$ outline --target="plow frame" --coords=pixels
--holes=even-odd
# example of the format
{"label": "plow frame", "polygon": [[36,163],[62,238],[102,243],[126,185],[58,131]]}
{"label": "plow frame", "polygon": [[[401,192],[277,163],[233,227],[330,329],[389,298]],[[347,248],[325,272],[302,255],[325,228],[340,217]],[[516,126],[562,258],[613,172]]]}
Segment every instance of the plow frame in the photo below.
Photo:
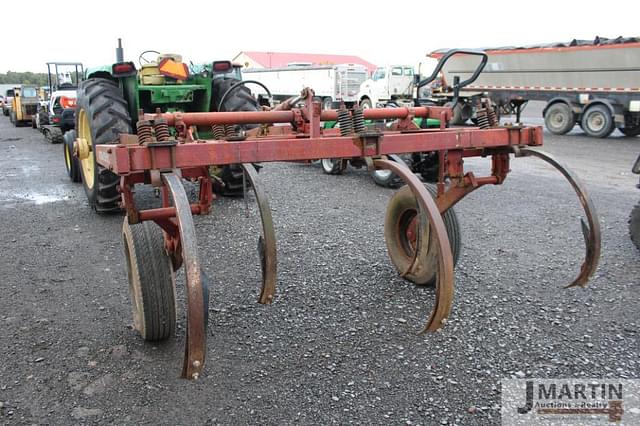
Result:
{"label": "plow frame", "polygon": [[[209,167],[240,163],[253,188],[261,216],[263,231],[258,243],[263,275],[259,303],[272,303],[275,294],[276,280],[276,239],[266,194],[260,186],[252,163],[280,161],[299,161],[323,158],[365,158],[369,168],[388,169],[400,177],[411,188],[419,209],[428,219],[428,223],[420,222],[419,227],[430,226],[438,249],[437,276],[434,308],[422,331],[435,331],[442,327],[450,313],[454,294],[454,264],[442,214],[471,192],[485,185],[501,185],[509,174],[511,156],[535,156],[549,162],[567,177],[578,194],[587,216],[588,226],[582,221],[587,254],[579,276],[570,285],[584,285],[596,269],[600,251],[600,232],[593,204],[577,177],[548,155],[529,149],[542,145],[542,127],[509,126],[486,129],[472,128],[444,128],[453,111],[446,107],[385,108],[364,110],[364,118],[372,120],[396,120],[390,130],[370,131],[341,136],[338,129],[321,130],[320,122],[337,118],[337,110],[322,111],[309,92],[306,98],[306,107],[287,111],[139,114],[145,120],[164,120],[177,131],[175,140],[140,144],[136,135],[122,134],[115,145],[96,145],[96,161],[120,177],[122,204],[130,224],[152,220],[163,229],[166,249],[176,271],[183,263],[186,268],[187,292],[187,333],[182,376],[186,378],[198,378],[206,358],[206,311],[208,307],[198,259],[192,214],[209,214],[214,199]],[[393,154],[437,151],[440,159],[436,198],[432,198],[418,177],[403,165],[387,160],[386,155]],[[197,138],[198,127],[227,124],[261,124],[259,128],[243,140],[204,140]],[[134,185],[144,183],[158,187],[162,197],[162,208],[138,210],[134,198]],[[491,157],[491,173],[485,177],[463,170],[466,157]],[[199,198],[190,205],[180,179],[190,180],[199,184]],[[441,120],[440,129],[418,129],[413,122],[414,117],[437,118]],[[417,266],[417,249],[409,269]],[[397,271],[402,275],[409,271]]]}

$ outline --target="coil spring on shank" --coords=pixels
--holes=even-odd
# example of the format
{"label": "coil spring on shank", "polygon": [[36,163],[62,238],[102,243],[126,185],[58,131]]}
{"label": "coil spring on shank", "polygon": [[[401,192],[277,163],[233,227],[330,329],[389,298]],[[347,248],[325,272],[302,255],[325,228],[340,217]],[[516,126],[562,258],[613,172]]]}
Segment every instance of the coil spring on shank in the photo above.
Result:
{"label": "coil spring on shank", "polygon": [[495,111],[491,105],[488,101],[486,108],[487,110],[488,120],[491,127],[495,127],[499,124],[496,112]]}
{"label": "coil spring on shank", "polygon": [[487,110],[485,108],[481,108],[476,110],[476,116],[478,127],[481,129],[487,129],[491,127],[491,125],[489,119]]}
{"label": "coil spring on shank", "polygon": [[161,118],[154,121],[154,128],[157,141],[166,141],[170,140],[170,135],[169,128],[168,124],[166,120]]}
{"label": "coil spring on shank", "polygon": [[153,142],[153,132],[151,122],[147,120],[139,120],[136,125],[137,132],[139,143],[141,144]]}
{"label": "coil spring on shank", "polygon": [[364,110],[361,108],[354,108],[352,112],[353,116],[353,127],[356,133],[362,133],[366,130],[365,123],[364,114]]}
{"label": "coil spring on shank", "polygon": [[212,126],[212,130],[213,134],[215,140],[221,140],[225,139],[226,134],[225,133],[225,125],[216,124]]}
{"label": "coil spring on shank", "polygon": [[340,132],[342,136],[347,136],[353,133],[353,124],[350,113],[346,109],[338,110],[338,122],[340,125]]}
{"label": "coil spring on shank", "polygon": [[225,130],[225,136],[227,137],[231,137],[236,136],[235,125],[226,125],[224,126]]}

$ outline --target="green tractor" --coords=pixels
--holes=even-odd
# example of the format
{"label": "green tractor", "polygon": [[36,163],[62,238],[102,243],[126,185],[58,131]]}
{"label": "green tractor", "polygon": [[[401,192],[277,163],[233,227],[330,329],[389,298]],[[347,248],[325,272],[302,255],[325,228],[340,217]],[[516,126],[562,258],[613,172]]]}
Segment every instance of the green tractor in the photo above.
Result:
{"label": "green tractor", "polygon": [[[64,147],[67,172],[73,181],[82,181],[90,206],[98,212],[120,211],[120,195],[117,189],[120,178],[95,162],[94,145],[119,143],[119,134],[136,134],[140,113],[174,112],[259,111],[260,107],[245,85],[237,85],[241,79],[240,67],[228,61],[219,61],[200,66],[184,64],[180,55],[146,51],[139,56],[139,70],[133,62],[123,60],[121,40],[117,49],[117,62],[111,65],[87,69],[86,78],[79,86],[77,92],[76,128],[65,136]],[[242,195],[245,189],[242,169],[238,164],[211,170],[215,192],[232,196]],[[199,127],[189,130],[198,138],[215,138],[216,129]],[[231,132],[240,132],[244,129],[236,128]],[[175,134],[175,129],[171,127],[170,132]]]}

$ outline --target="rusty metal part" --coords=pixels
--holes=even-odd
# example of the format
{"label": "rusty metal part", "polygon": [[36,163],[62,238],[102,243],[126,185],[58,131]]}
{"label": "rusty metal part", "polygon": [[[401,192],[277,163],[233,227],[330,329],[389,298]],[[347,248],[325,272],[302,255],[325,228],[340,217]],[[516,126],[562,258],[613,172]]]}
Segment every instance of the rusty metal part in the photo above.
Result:
{"label": "rusty metal part", "polygon": [[342,136],[347,136],[353,133],[353,122],[349,111],[345,109],[338,110],[338,122],[340,126],[340,132]]}
{"label": "rusty metal part", "polygon": [[[295,108],[287,111],[267,111],[213,112],[173,113],[164,113],[160,116],[166,119],[170,126],[180,127],[185,125],[208,126],[215,124],[237,124],[290,123],[296,121],[296,116],[301,111]],[[410,116],[449,120],[451,116],[451,108],[430,106],[409,108],[405,107],[393,108],[374,108],[364,109],[364,120],[404,119]],[[338,121],[338,110],[325,110],[320,113],[320,121]],[[155,119],[158,114],[144,114],[145,119]]]}
{"label": "rusty metal part", "polygon": [[139,120],[136,124],[137,134],[140,144],[143,144],[153,142],[154,138],[153,137],[152,126],[151,121],[147,120]]}
{"label": "rusty metal part", "polygon": [[214,139],[217,140],[224,140],[226,135],[225,134],[225,127],[226,126],[217,124],[212,126],[212,130]]}
{"label": "rusty metal part", "polygon": [[[538,127],[510,128],[494,128],[486,130],[456,128],[443,130],[429,129],[408,133],[386,132],[375,136],[377,143],[367,144],[367,148],[363,154],[363,146],[358,138],[337,136],[309,138],[300,138],[290,135],[275,136],[268,138],[250,139],[240,142],[214,141],[203,141],[181,144],[175,147],[175,164],[165,152],[157,154],[155,168],[161,169],[201,167],[203,166],[276,161],[289,161],[312,160],[320,158],[345,158],[414,152],[449,150],[473,150],[474,155],[480,155],[474,150],[523,145],[537,146],[542,144],[542,129]],[[149,148],[145,146],[105,145],[96,145],[96,161],[116,174],[127,174],[144,171],[151,169]]]}
{"label": "rusty metal part", "polygon": [[357,133],[361,133],[365,131],[366,129],[364,115],[364,111],[362,108],[358,107],[354,108],[352,112],[353,116],[353,123],[354,131]]}
{"label": "rusty metal part", "polygon": [[512,147],[513,151],[517,157],[522,157],[531,156],[536,157],[548,163],[558,170],[569,182],[577,194],[586,216],[588,225],[581,218],[581,227],[585,241],[586,251],[585,259],[581,267],[579,275],[569,284],[565,288],[577,286],[585,287],[589,279],[597,269],[601,250],[601,234],[599,221],[595,207],[584,186],[576,174],[552,156],[544,151],[534,150],[523,147]]}
{"label": "rusty metal part", "polygon": [[190,379],[197,379],[204,366],[206,354],[206,331],[204,305],[204,294],[202,285],[200,265],[197,250],[197,240],[190,206],[186,193],[179,177],[173,173],[162,173],[162,181],[169,189],[175,205],[177,222],[179,230],[183,261],[185,266],[187,309],[187,324],[185,350],[182,377]]}
{"label": "rusty metal part", "polygon": [[168,125],[166,120],[162,118],[155,119],[153,124],[156,137],[157,141],[162,142],[170,140],[170,133]]}
{"label": "rusty metal part", "polygon": [[[454,288],[454,266],[452,253],[445,225],[435,202],[419,178],[407,168],[392,161],[380,159],[375,161],[375,166],[380,169],[388,169],[400,177],[408,184],[416,198],[419,207],[426,215],[429,221],[429,225],[435,237],[436,246],[438,251],[438,265],[436,287],[436,297],[434,307],[430,316],[421,333],[438,330],[443,326],[450,313],[453,300]],[[417,255],[414,259],[412,267],[414,267]],[[426,225],[420,222],[420,226]]]}
{"label": "rusty metal part", "polygon": [[277,278],[277,262],[276,239],[272,216],[267,196],[263,188],[260,184],[257,172],[252,164],[248,164],[242,164],[243,169],[250,182],[256,197],[256,200],[260,213],[263,231],[263,235],[259,238],[258,245],[258,252],[261,260],[262,278],[262,288],[258,303],[269,304],[273,301],[275,294]]}

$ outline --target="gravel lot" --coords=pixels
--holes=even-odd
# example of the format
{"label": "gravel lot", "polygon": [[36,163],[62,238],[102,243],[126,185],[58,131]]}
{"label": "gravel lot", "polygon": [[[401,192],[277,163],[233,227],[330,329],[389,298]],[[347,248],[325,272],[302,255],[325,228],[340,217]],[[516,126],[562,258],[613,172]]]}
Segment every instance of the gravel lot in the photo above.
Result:
{"label": "gravel lot", "polygon": [[[618,133],[605,140],[588,139],[577,130],[562,138],[545,133],[547,150],[561,158],[583,177],[599,211],[603,235],[601,266],[586,289],[562,289],[577,273],[584,255],[577,198],[561,176],[536,159],[518,159],[512,162],[512,173],[503,186],[480,189],[456,207],[463,230],[463,250],[456,272],[456,296],[450,321],[440,333],[417,335],[433,304],[433,289],[415,287],[399,278],[387,255],[382,231],[386,204],[394,191],[377,187],[364,171],[350,169],[344,176],[325,176],[317,165],[269,164],[260,172],[274,211],[279,253],[279,289],[273,306],[257,305],[260,272],[255,247],[260,222],[251,202],[247,215],[242,200],[221,199],[210,216],[196,218],[201,258],[213,282],[206,375],[194,383],[180,379],[185,321],[181,314],[177,338],[157,346],[143,342],[132,328],[120,233],[122,216],[98,216],[88,209],[81,185],[71,184],[65,174],[61,145],[48,145],[42,135],[29,128],[13,128],[7,119],[0,116],[0,216],[2,220],[0,310],[0,424],[66,424],[70,423],[163,424],[298,423],[499,424],[500,382],[503,378],[611,377],[639,378],[640,255],[627,237],[627,216],[640,195],[630,168],[640,149],[640,138],[624,138]],[[487,169],[484,159],[466,162],[479,172]],[[539,109],[531,108],[528,121],[540,125]]]}

